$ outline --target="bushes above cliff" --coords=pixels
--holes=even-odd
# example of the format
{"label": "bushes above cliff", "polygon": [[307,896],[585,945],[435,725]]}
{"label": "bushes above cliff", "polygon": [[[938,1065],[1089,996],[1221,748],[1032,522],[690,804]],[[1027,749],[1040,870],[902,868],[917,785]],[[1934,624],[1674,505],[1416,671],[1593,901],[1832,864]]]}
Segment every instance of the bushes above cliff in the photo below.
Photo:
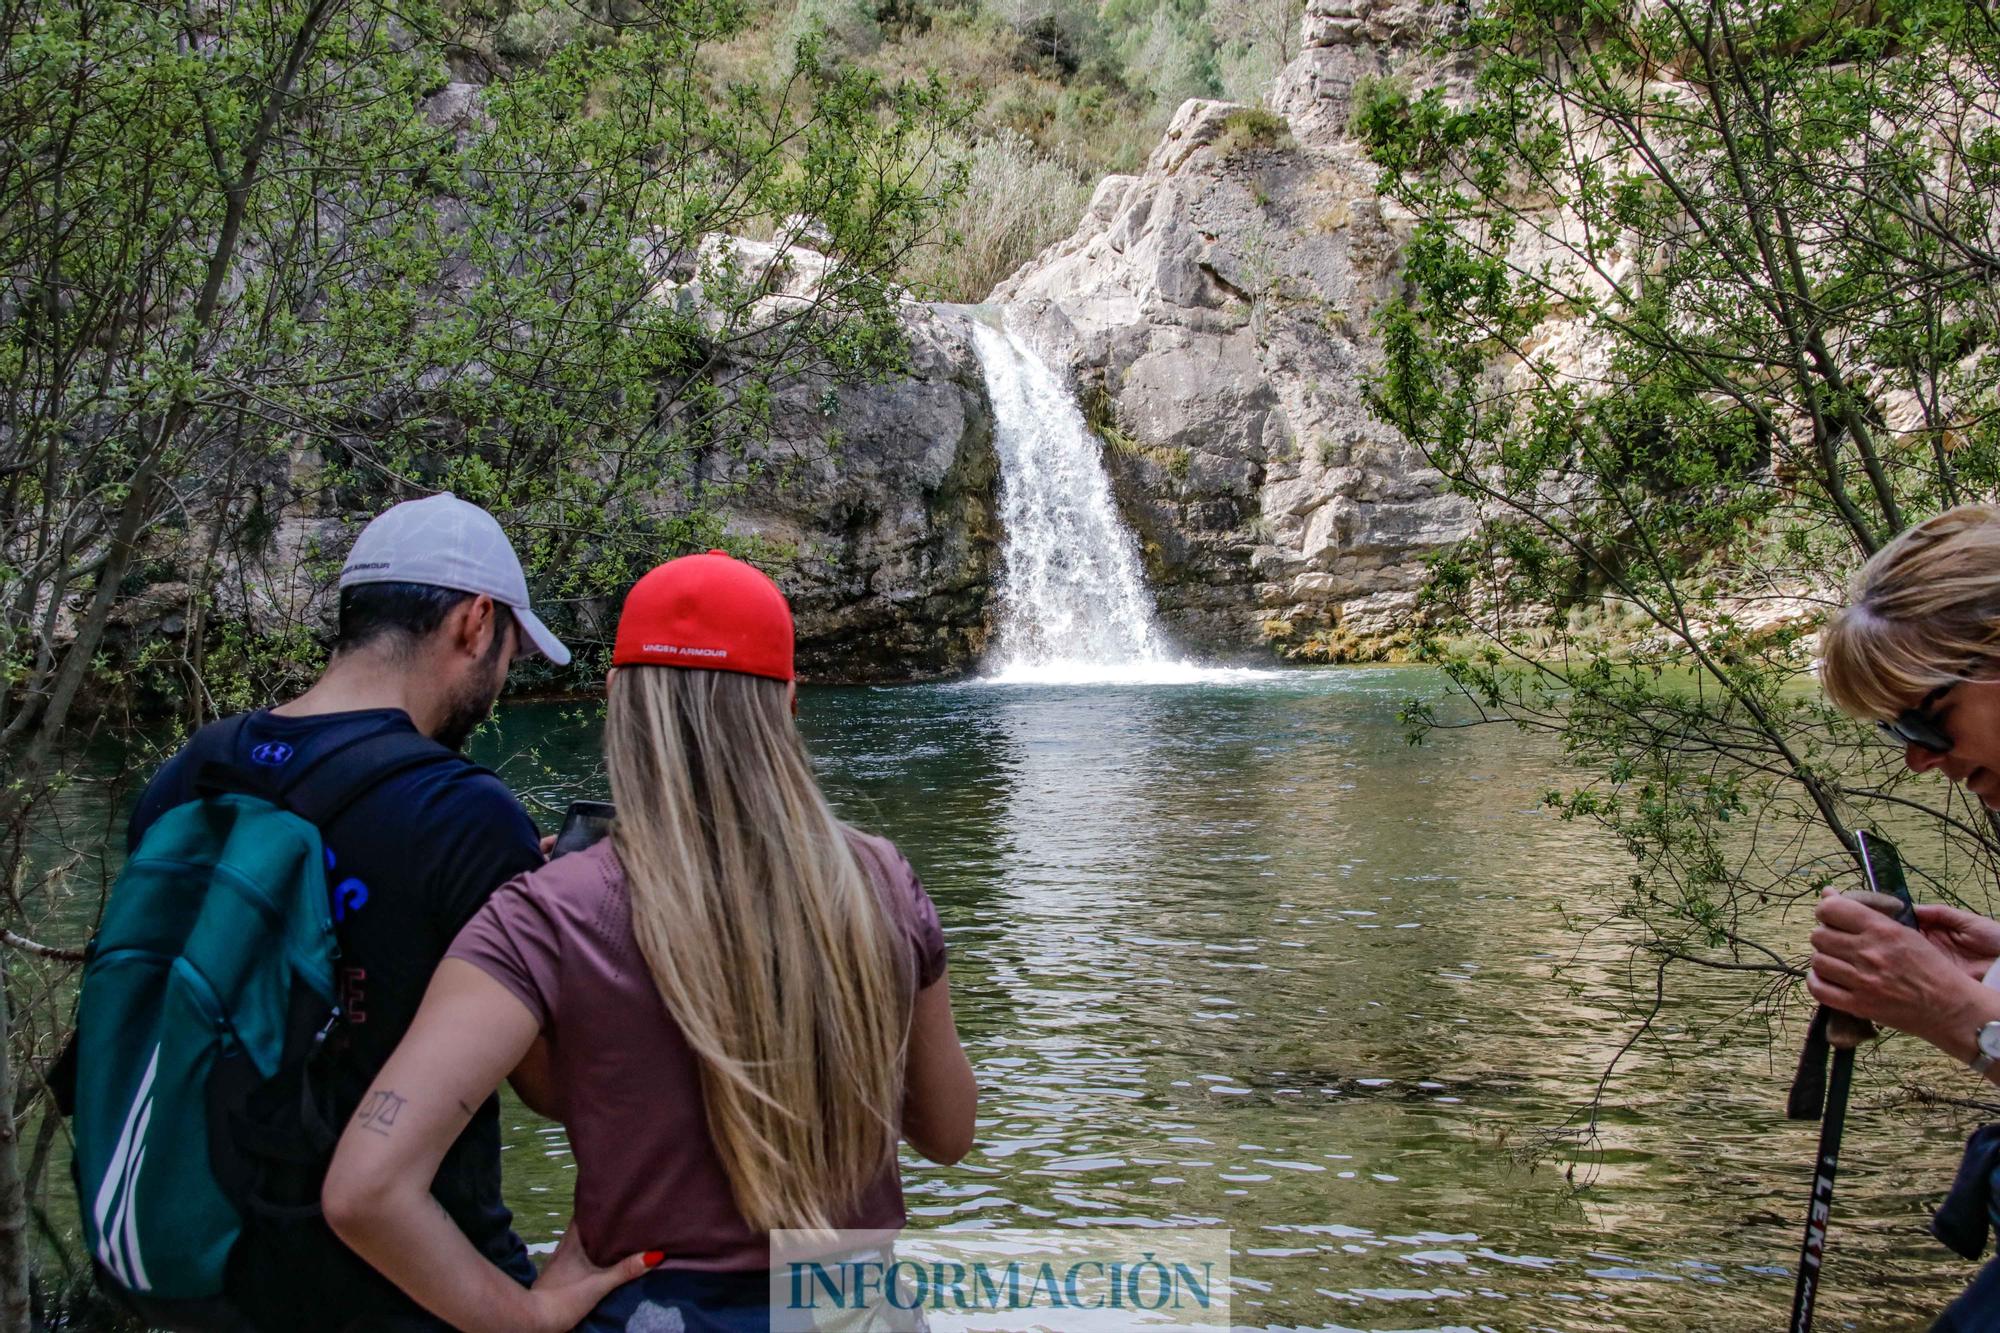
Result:
{"label": "bushes above cliff", "polygon": [[[1140,170],[1172,114],[1188,97],[1226,97],[1254,104],[1266,95],[1277,72],[1299,49],[1300,0],[872,0],[776,0],[764,29],[786,35],[824,21],[832,52],[893,78],[934,71],[975,106],[949,151],[962,156],[971,187],[952,224],[964,241],[941,254],[922,254],[903,275],[920,288],[964,300],[981,299],[997,280],[1074,226],[1093,187],[1106,174]],[[771,37],[750,34],[731,58],[747,69],[768,63]],[[1013,196],[1017,188],[1033,190],[1033,200]]]}
{"label": "bushes above cliff", "polygon": [[1004,129],[968,145],[955,145],[945,150],[966,164],[965,188],[945,215],[949,244],[928,250],[904,271],[905,277],[920,291],[948,301],[982,302],[998,282],[1073,229],[1088,200],[1088,188],[1069,168],[1038,152],[1023,135]]}

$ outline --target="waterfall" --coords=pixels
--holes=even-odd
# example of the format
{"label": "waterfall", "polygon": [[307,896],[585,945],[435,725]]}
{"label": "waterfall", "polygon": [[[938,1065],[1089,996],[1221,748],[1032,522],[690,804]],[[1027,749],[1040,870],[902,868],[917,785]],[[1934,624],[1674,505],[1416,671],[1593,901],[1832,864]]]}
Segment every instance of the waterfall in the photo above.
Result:
{"label": "waterfall", "polygon": [[1005,329],[974,319],[975,344],[995,412],[1004,538],[996,642],[986,661],[989,678],[1005,682],[1081,683],[1094,681],[1188,679],[1205,673],[1171,656],[1157,624],[1154,602],[1144,583],[1137,544],[1117,513],[1096,440],[1066,386],[1021,339]]}

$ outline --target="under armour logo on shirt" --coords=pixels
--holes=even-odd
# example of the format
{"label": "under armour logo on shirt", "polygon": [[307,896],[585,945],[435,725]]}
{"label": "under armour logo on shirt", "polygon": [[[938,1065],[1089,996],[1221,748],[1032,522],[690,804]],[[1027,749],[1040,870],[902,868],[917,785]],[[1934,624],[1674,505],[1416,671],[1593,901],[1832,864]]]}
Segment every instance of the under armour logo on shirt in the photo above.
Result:
{"label": "under armour logo on shirt", "polygon": [[251,758],[258,763],[271,766],[283,765],[294,755],[294,748],[287,743],[276,741],[268,741],[256,745],[251,751]]}

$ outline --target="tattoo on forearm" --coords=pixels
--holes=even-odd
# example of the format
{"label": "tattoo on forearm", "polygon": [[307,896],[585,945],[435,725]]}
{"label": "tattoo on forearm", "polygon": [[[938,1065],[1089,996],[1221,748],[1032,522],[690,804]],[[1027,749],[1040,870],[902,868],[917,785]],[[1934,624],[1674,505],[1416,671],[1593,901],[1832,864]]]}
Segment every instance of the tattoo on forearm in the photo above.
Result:
{"label": "tattoo on forearm", "polygon": [[356,1123],[365,1128],[385,1136],[390,1133],[401,1110],[407,1103],[407,1099],[388,1089],[372,1091],[355,1114]]}

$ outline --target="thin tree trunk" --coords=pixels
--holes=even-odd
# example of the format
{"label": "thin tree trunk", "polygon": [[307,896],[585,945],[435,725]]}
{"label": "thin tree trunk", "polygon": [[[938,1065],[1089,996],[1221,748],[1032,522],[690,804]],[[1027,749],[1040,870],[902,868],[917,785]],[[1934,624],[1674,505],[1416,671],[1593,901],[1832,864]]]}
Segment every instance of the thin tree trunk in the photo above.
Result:
{"label": "thin tree trunk", "polygon": [[12,1065],[11,1028],[4,965],[0,965],[0,1333],[30,1333],[31,1301],[28,1255],[28,1216],[19,1161],[18,1138],[14,1117],[16,1082]]}

